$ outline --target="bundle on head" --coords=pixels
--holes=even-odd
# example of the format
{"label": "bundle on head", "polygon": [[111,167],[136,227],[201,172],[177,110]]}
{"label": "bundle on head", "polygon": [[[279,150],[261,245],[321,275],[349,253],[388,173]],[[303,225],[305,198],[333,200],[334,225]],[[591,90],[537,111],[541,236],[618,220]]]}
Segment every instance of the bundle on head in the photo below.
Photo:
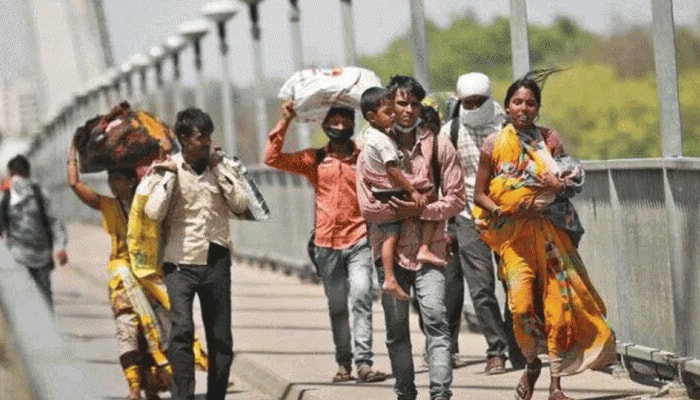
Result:
{"label": "bundle on head", "polygon": [[112,108],[109,113],[89,119],[85,124],[77,129],[74,136],[74,141],[79,157],[79,165],[81,172],[96,172],[109,169],[126,168],[133,168],[149,164],[158,157],[161,144],[166,141],[172,142],[173,134],[169,127],[157,118],[144,111],[134,111],[128,102],[123,102]]}

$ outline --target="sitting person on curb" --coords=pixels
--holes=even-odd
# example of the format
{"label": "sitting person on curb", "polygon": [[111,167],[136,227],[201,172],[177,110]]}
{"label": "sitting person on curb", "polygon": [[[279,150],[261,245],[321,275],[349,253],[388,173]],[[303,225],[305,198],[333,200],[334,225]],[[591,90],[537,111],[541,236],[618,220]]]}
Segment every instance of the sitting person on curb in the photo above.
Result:
{"label": "sitting person on curb", "polygon": [[[372,266],[366,224],[360,213],[357,201],[355,182],[355,165],[360,151],[351,138],[354,132],[354,109],[336,107],[329,110],[321,126],[330,140],[322,149],[309,148],[292,153],[282,153],[285,136],[295,115],[293,100],[282,104],[280,120],[270,133],[264,157],[265,164],[278,169],[305,176],[314,189],[316,211],[314,255],[327,298],[338,370],[333,378],[333,382],[344,382],[354,379],[351,372],[353,359],[357,369],[357,382],[383,382],[388,376],[384,373],[373,369],[372,334]],[[349,321],[348,297],[350,301],[353,317],[352,332]]]}

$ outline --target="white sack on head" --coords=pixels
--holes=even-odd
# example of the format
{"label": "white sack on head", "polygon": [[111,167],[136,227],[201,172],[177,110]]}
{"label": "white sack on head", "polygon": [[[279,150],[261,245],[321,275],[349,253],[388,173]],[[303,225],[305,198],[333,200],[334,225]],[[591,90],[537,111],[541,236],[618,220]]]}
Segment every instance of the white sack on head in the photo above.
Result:
{"label": "white sack on head", "polygon": [[381,82],[374,72],[360,67],[341,67],[329,69],[314,68],[294,72],[280,89],[278,97],[282,99],[293,99],[297,118],[301,122],[316,122],[321,123],[331,107],[338,106],[359,109],[361,94],[368,88],[375,86],[381,86]]}

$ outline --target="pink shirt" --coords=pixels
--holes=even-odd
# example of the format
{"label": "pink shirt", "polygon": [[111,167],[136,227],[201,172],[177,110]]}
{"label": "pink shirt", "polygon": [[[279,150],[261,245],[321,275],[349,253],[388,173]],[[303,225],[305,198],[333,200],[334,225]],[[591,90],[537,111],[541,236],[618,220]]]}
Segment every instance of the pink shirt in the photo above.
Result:
{"label": "pink shirt", "polygon": [[[441,195],[438,200],[427,205],[420,218],[411,218],[403,220],[397,250],[400,266],[410,270],[420,270],[421,264],[415,259],[420,243],[420,219],[440,222],[430,247],[431,251],[439,257],[446,258],[445,224],[447,220],[464,209],[466,202],[466,194],[460,161],[448,136],[438,134],[438,160],[441,170]],[[395,212],[388,204],[377,201],[372,195],[369,182],[363,177],[367,173],[365,161],[360,156],[357,172],[357,193],[360,209],[366,220],[371,223],[370,238],[374,259],[380,258],[382,236],[376,225],[386,222],[395,221],[397,217]],[[428,176],[433,181],[430,167],[433,150],[433,133],[420,130],[416,133],[417,137],[416,146],[410,151],[405,151],[405,164],[409,173]]]}

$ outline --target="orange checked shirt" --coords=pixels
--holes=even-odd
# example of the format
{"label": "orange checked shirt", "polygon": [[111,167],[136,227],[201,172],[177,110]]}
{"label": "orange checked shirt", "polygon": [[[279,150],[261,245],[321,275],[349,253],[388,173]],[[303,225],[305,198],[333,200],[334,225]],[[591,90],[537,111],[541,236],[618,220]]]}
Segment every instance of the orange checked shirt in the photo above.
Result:
{"label": "orange checked shirt", "polygon": [[315,225],[315,246],[340,250],[348,248],[367,236],[367,227],[359,209],[356,192],[356,164],[359,153],[359,149],[355,144],[353,153],[347,157],[343,157],[328,151],[328,147],[324,147],[325,155],[324,160],[317,160],[317,150],[312,148],[302,150],[292,153],[283,153],[284,137],[288,128],[288,124],[281,120],[271,132],[264,156],[265,164],[280,170],[302,175],[306,178],[314,189],[315,195],[316,220]]}

